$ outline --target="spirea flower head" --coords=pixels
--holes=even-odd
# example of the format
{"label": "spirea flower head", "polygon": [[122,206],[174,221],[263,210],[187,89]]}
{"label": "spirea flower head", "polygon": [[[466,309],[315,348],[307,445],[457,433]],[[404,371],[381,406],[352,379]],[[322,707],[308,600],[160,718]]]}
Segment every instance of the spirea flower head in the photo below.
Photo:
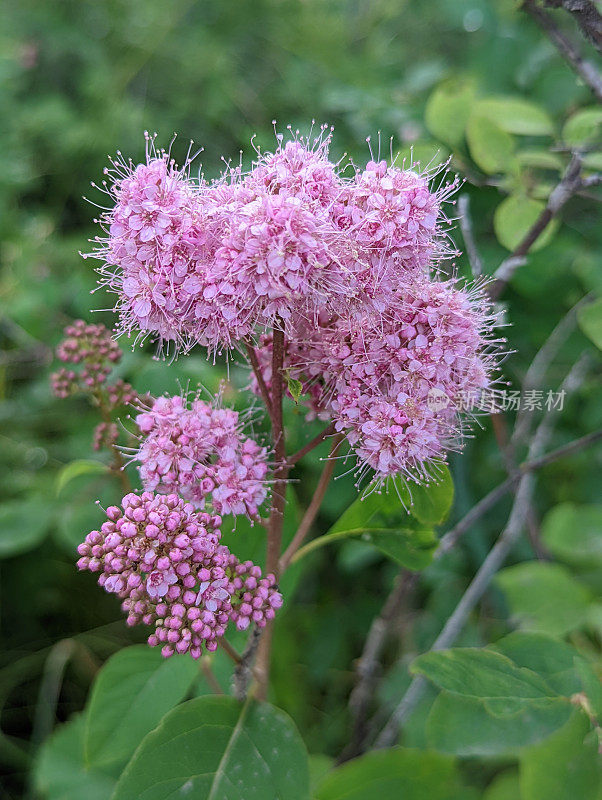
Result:
{"label": "spirea flower head", "polygon": [[369,313],[363,318],[338,319],[318,331],[307,346],[304,376],[322,380],[324,387],[321,403],[330,411],[337,430],[345,431],[360,460],[374,470],[378,479],[399,472],[411,478],[427,477],[430,461],[444,459],[446,451],[456,445],[462,431],[462,419],[457,412],[461,406],[474,404],[482,391],[490,385],[495,367],[495,343],[490,340],[493,319],[491,309],[478,290],[470,292],[457,286],[454,281],[436,281],[418,277],[404,285],[391,297],[388,309],[382,314]]}
{"label": "spirea flower head", "polygon": [[146,490],[170,493],[175,492],[201,508],[209,497],[212,507],[220,514],[246,515],[254,519],[258,514],[258,509],[266,497],[267,451],[252,439],[244,436],[238,412],[196,398],[190,403],[182,396],[157,398],[148,409],[136,417],[136,422],[142,435],[140,447],[136,455],[142,482]]}
{"label": "spirea flower head", "polygon": [[154,139],[147,136],[147,162],[135,166],[118,155],[106,173],[111,181],[102,183],[114,206],[100,218],[107,235],[96,239],[99,246],[91,255],[102,260],[105,265],[101,269],[102,283],[119,296],[117,306],[122,330],[129,333],[136,329],[144,333],[152,332],[167,340],[182,341],[182,324],[190,300],[182,288],[194,254],[195,226],[200,223],[195,194],[186,170],[178,170],[168,152],[154,150]]}
{"label": "spirea flower head", "polygon": [[152,646],[161,646],[164,657],[189,652],[193,658],[199,658],[203,650],[214,651],[230,620],[242,631],[252,624],[263,627],[282,603],[272,575],[261,578],[261,570],[250,562],[240,563],[220,541],[220,517],[195,511],[192,505],[172,494],[164,496],[145,492],[141,495],[127,494],[121,502],[121,507],[111,506],[106,511],[107,519],[99,530],[91,531],[78,549],[80,556],[77,567],[99,574],[98,582],[107,591],[120,597],[129,625],[144,624],[154,627],[147,641]]}

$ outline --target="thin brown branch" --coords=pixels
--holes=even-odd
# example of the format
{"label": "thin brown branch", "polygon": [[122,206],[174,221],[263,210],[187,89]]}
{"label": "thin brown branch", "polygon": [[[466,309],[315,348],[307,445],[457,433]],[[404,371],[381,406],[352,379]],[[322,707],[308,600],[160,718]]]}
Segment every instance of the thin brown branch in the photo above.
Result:
{"label": "thin brown branch", "polygon": [[[273,331],[272,360],[272,382],[271,405],[272,437],[275,462],[272,491],[272,504],[267,526],[266,572],[278,578],[279,562],[282,543],[282,533],[286,500],[286,484],[289,468],[286,458],[286,452],[282,405],[283,395],[283,367],[285,343],[283,329],[275,327]],[[258,679],[257,696],[259,700],[265,700],[268,688],[273,621],[269,621],[263,631],[258,649],[256,672]]]}
{"label": "thin brown branch", "polygon": [[533,245],[570,198],[581,188],[582,184],[581,174],[582,156],[574,152],[567,168],[560,181],[552,191],[545,207],[535,222],[509,257],[505,259],[494,274],[494,282],[489,285],[488,293],[492,299],[497,299],[518,268],[525,263],[526,256]]}
{"label": "thin brown branch", "polygon": [[291,560],[303,542],[309,531],[319,511],[334,470],[335,462],[334,455],[344,438],[344,434],[338,434],[333,437],[331,446],[330,455],[326,462],[317,486],[311,501],[292,540],[280,560],[279,571],[281,574],[287,568]]}
{"label": "thin brown branch", "polygon": [[328,436],[332,435],[335,431],[334,423],[331,423],[327,426],[309,442],[288,458],[289,467],[293,466],[306,455],[322,443]]}
{"label": "thin brown branch", "polygon": [[254,346],[250,343],[246,342],[245,344],[247,355],[259,387],[261,396],[269,416],[272,421],[272,405],[270,395],[265,382]]}
{"label": "thin brown branch", "polygon": [[208,684],[214,694],[224,694],[223,690],[216,677],[213,671],[209,658],[205,656],[201,658],[201,669]]}
{"label": "thin brown branch", "polygon": [[545,6],[552,8],[562,8],[573,16],[579,27],[583,36],[602,54],[602,16],[597,9],[594,3],[590,0],[545,0]]}
{"label": "thin brown branch", "polygon": [[351,759],[361,754],[368,732],[368,717],[373,696],[381,671],[381,655],[394,623],[418,581],[419,574],[405,569],[400,572],[390,593],[379,615],[373,619],[361,656],[356,663],[356,684],[349,698],[349,708],[353,721],[351,740],[340,756],[339,764]]}
{"label": "thin brown branch", "polygon": [[253,630],[238,664],[234,670],[233,679],[233,687],[234,695],[238,700],[242,701],[246,699],[248,686],[253,674],[253,664],[260,640],[261,636],[261,629],[256,626]]}
{"label": "thin brown branch", "polygon": [[524,0],[522,7],[534,20],[540,28],[544,31],[561,55],[571,68],[589,87],[598,101],[602,103],[602,77],[596,67],[590,62],[584,59],[576,46],[556,24],[551,15],[546,11],[534,0]]}

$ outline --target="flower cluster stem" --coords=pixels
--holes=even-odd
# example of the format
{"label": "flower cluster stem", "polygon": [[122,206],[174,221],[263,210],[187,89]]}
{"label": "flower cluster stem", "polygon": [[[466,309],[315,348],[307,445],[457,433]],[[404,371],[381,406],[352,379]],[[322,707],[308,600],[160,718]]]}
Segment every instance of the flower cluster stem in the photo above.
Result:
{"label": "flower cluster stem", "polygon": [[[272,435],[275,462],[271,509],[267,526],[266,574],[273,573],[278,580],[280,554],[282,543],[282,535],[286,497],[286,485],[289,469],[286,457],[286,449],[282,410],[283,388],[284,335],[283,330],[275,326],[273,336],[271,409]],[[272,630],[273,624],[269,621],[259,642],[256,671],[258,681],[257,698],[262,701],[266,698],[269,676]]]}

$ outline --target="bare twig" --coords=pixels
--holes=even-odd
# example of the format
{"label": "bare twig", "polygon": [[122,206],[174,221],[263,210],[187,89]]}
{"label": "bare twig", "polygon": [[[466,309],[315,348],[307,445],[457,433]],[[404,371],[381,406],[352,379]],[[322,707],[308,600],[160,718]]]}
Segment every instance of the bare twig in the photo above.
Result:
{"label": "bare twig", "polygon": [[260,390],[261,396],[271,420],[272,420],[272,405],[271,400],[256,353],[254,346],[247,342],[245,345],[248,357]]}
{"label": "bare twig", "polygon": [[279,568],[281,574],[287,567],[307,535],[319,511],[335,467],[335,463],[334,454],[344,438],[344,434],[336,434],[332,440],[330,455],[327,460],[312,499],[300,523],[298,528],[285,552],[280,559]]}
{"label": "bare twig", "polygon": [[582,186],[581,172],[582,155],[574,152],[566,170],[560,181],[552,191],[545,207],[535,222],[510,256],[502,262],[494,275],[494,282],[489,285],[488,292],[491,298],[497,299],[518,268],[526,263],[526,256],[535,242],[566,203]]}
{"label": "bare twig", "polygon": [[602,102],[602,77],[594,65],[583,58],[578,48],[555,23],[550,14],[537,4],[536,0],[524,0],[522,7],[534,20],[545,33],[571,68],[589,87],[594,94],[598,102]]}
{"label": "bare twig", "polygon": [[335,428],[334,423],[331,423],[327,426],[309,442],[299,450],[288,458],[288,463],[291,468],[293,466],[307,454],[318,446],[327,438],[335,432]]}
{"label": "bare twig", "polygon": [[[551,364],[564,343],[575,328],[577,317],[577,313],[581,307],[592,300],[591,296],[587,295],[576,303],[557,324],[536,354],[528,368],[522,383],[522,393],[537,389],[541,386]],[[523,410],[519,411],[509,445],[513,448],[528,435],[530,428],[531,416]]]}
{"label": "bare twig", "polygon": [[208,684],[214,694],[225,694],[214,673],[211,665],[210,660],[206,655],[201,658],[201,669]]}
{"label": "bare twig", "polygon": [[261,628],[254,627],[245,649],[234,671],[233,678],[233,686],[234,694],[237,699],[243,701],[246,697],[249,683],[253,674],[253,664],[260,640],[261,636]]}
{"label": "bare twig", "polygon": [[353,720],[353,727],[351,740],[339,758],[339,763],[352,759],[361,753],[368,733],[368,715],[374,692],[381,671],[380,658],[392,626],[417,582],[420,573],[402,570],[396,579],[393,587],[380,613],[372,622],[361,656],[356,665],[356,684],[350,696],[349,707]]}
{"label": "bare twig", "polygon": [[[286,484],[289,468],[286,458],[286,452],[282,405],[283,395],[283,386],[284,334],[282,328],[274,326],[272,352],[272,370],[271,415],[275,465],[273,473],[272,502],[267,528],[266,573],[271,573],[278,577],[280,552],[282,544],[282,533],[286,500]],[[270,655],[273,624],[270,620],[264,629],[259,644],[256,670],[258,677],[257,697],[260,701],[266,699],[269,676]]]}
{"label": "bare twig", "polygon": [[[522,532],[527,511],[531,503],[535,480],[531,472],[521,476],[508,522],[496,543],[492,548],[430,650],[439,650],[450,646],[455,640],[469,616],[487,589],[491,581],[503,563]],[[409,717],[422,695],[426,686],[426,680],[419,676],[413,679],[407,691],[377,738],[375,744],[377,748],[390,746],[396,741],[400,727]],[[529,448],[529,459],[539,458],[551,434],[553,427],[553,416],[549,414],[543,418],[534,435]],[[584,370],[585,360],[581,358],[571,370],[560,388],[567,392],[573,391],[581,382]]]}
{"label": "bare twig", "polygon": [[599,12],[594,4],[591,0],[545,0],[545,6],[553,8],[562,8],[572,15],[576,21],[583,35],[598,51],[602,53],[602,16]]}
{"label": "bare twig", "polygon": [[470,198],[468,194],[461,194],[458,199],[458,213],[460,226],[464,241],[467,255],[473,276],[478,278],[483,272],[483,263],[475,241],[470,214]]}

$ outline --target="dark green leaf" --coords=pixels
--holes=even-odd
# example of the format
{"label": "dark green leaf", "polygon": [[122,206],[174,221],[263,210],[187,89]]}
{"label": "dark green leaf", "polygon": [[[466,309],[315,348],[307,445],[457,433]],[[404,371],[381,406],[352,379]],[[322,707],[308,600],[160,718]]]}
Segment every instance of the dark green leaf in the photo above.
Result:
{"label": "dark green leaf", "polygon": [[315,792],[315,800],[365,800],[402,798],[406,800],[449,800],[453,797],[469,796],[459,794],[461,788],[452,759],[435,753],[401,748],[393,748],[367,754],[340,767],[328,774],[319,784]]}
{"label": "dark green leaf", "polygon": [[115,777],[111,773],[95,768],[89,768],[84,764],[83,745],[85,720],[84,715],[80,714],[58,727],[42,746],[38,754],[34,771],[34,781],[37,791],[47,800],[109,800],[115,784]]}
{"label": "dark green leaf", "polygon": [[575,712],[566,725],[543,742],[528,749],[520,757],[520,787],[522,800],[597,800],[601,788],[602,764],[598,751],[598,742],[586,716],[580,712]]}
{"label": "dark green leaf", "polygon": [[110,658],[100,671],[92,688],[88,706],[85,737],[85,751],[87,763],[94,765],[127,761],[145,735],[157,725],[165,714],[185,696],[198,670],[198,665],[187,655],[177,655],[167,659],[162,657],[160,650],[143,645],[137,645],[121,650]]}
{"label": "dark green leaf", "polygon": [[41,499],[15,500],[4,502],[0,507],[0,558],[6,558],[20,554],[36,547],[44,538],[48,532],[52,521],[48,511],[48,503]]}
{"label": "dark green leaf", "polygon": [[57,496],[73,480],[81,476],[87,475],[91,476],[109,473],[109,467],[105,464],[99,461],[87,459],[79,459],[71,462],[63,467],[58,474],[56,482],[56,490]]}
{"label": "dark green leaf", "polygon": [[568,563],[593,566],[602,563],[602,505],[577,506],[571,503],[563,503],[558,505],[549,512],[543,520],[541,534],[544,545],[555,557]]}
{"label": "dark green leaf", "polygon": [[505,569],[496,577],[496,581],[505,594],[513,617],[519,622],[522,628],[560,636],[584,625],[589,602],[591,598],[589,590],[579,582],[561,565],[538,562],[527,562]]}
{"label": "dark green leaf", "polygon": [[411,671],[417,674],[423,674],[440,688],[467,696],[485,699],[496,699],[513,701],[519,705],[524,700],[555,697],[556,693],[539,675],[532,671],[518,666],[505,656],[488,650],[475,648],[456,648],[451,650],[430,652],[420,656],[412,662]]}
{"label": "dark green leaf", "polygon": [[249,701],[243,706],[231,697],[207,696],[191,700],[179,706],[166,715],[159,726],[144,739],[119,780],[112,800],[164,800],[178,796],[205,800],[309,800],[308,757],[303,743],[289,716],[269,705]]}
{"label": "dark green leaf", "polygon": [[569,697],[581,689],[577,668],[582,659],[574,648],[559,640],[543,634],[516,631],[498,641],[490,647],[495,651],[499,652],[511,659],[517,666],[526,668],[540,675],[557,694]]}
{"label": "dark green leaf", "polygon": [[522,747],[541,740],[565,724],[572,712],[572,706],[563,698],[547,698],[524,701],[511,708],[504,709],[492,702],[450,692],[442,691],[433,703],[427,722],[427,738],[430,746],[445,753],[463,756],[507,756],[516,754]]}

